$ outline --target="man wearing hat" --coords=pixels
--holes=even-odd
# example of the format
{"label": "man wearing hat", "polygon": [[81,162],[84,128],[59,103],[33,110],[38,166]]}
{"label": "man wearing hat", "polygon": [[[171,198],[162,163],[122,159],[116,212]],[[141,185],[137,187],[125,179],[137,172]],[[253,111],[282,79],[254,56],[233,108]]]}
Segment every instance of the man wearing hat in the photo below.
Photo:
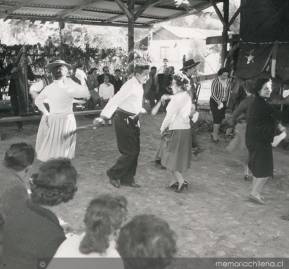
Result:
{"label": "man wearing hat", "polygon": [[54,81],[50,85],[46,86],[36,98],[35,103],[39,110],[43,113],[37,134],[36,147],[37,156],[40,161],[44,162],[52,158],[66,158],[73,159],[75,152],[76,138],[75,134],[67,137],[67,133],[72,133],[76,128],[76,123],[73,111],[73,104],[74,98],[83,98],[88,99],[90,96],[87,86],[78,84],[68,77],[70,65],[62,60],[57,60],[47,65],[47,70],[52,73]]}
{"label": "man wearing hat", "polygon": [[[190,82],[190,90],[192,94],[192,100],[195,105],[196,105],[197,101],[197,90],[199,86],[199,82],[196,80],[197,72],[197,64],[198,66],[200,62],[198,61],[196,62],[192,59],[186,61],[184,61],[183,66],[181,69],[180,69]],[[194,150],[194,154],[196,155],[201,152],[201,150],[197,141],[195,129],[192,124],[192,146]]]}

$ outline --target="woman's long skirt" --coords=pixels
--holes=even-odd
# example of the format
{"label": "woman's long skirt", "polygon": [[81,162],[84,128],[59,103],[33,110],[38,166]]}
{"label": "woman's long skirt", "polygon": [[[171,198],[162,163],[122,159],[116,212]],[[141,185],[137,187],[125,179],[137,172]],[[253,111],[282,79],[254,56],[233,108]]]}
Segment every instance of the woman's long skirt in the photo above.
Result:
{"label": "woman's long skirt", "polygon": [[270,144],[254,143],[256,144],[248,145],[247,143],[247,147],[249,152],[249,157],[248,166],[252,173],[254,177],[258,178],[271,177],[273,176],[273,157],[272,148],[271,144]]}
{"label": "woman's long skirt", "polygon": [[76,134],[67,135],[76,130],[76,122],[74,114],[52,114],[48,116],[42,116],[37,134],[36,145],[35,150],[36,148],[37,158],[38,159],[43,162],[53,158],[66,158],[73,159],[75,155],[76,138]]}
{"label": "woman's long skirt", "polygon": [[162,144],[162,149],[160,153],[161,160],[161,164],[166,167],[170,171],[174,171],[183,172],[190,167],[191,159],[191,148],[192,140],[191,129],[181,129],[179,130],[171,130],[171,136],[168,138],[167,143]]}

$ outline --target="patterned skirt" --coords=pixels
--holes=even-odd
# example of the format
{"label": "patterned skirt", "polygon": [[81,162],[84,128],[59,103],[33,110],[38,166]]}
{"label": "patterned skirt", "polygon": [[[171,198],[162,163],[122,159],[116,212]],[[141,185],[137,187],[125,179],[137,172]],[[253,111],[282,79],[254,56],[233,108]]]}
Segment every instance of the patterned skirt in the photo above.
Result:
{"label": "patterned skirt", "polygon": [[192,138],[191,129],[181,129],[179,130],[172,130],[170,136],[167,136],[165,141],[162,141],[162,148],[160,152],[159,152],[162,165],[166,167],[170,171],[174,171],[183,172],[190,167],[191,159],[191,152]]}
{"label": "patterned skirt", "polygon": [[44,162],[52,158],[67,158],[71,159],[75,157],[76,134],[66,135],[76,130],[76,122],[74,114],[52,114],[48,116],[42,116],[39,127],[36,140],[36,144],[35,148],[37,155],[37,159]]}

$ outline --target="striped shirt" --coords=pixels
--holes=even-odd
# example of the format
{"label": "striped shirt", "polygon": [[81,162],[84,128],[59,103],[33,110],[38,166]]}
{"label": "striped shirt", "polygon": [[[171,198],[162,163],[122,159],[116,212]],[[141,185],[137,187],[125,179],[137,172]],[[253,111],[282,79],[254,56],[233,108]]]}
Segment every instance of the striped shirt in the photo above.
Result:
{"label": "striped shirt", "polygon": [[231,87],[231,79],[227,79],[226,83],[225,81],[225,86],[220,82],[219,78],[217,78],[213,80],[211,87],[211,98],[217,103],[222,102],[226,102],[229,100]]}

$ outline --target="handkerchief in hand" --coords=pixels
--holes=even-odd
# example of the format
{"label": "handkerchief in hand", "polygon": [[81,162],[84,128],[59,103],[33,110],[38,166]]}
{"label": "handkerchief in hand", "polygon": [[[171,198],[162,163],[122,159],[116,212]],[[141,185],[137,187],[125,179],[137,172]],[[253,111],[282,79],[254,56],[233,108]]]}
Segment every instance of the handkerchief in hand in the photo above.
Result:
{"label": "handkerchief in hand", "polygon": [[284,130],[282,133],[274,137],[273,142],[270,144],[274,147],[277,147],[282,140],[286,138],[287,134]]}

